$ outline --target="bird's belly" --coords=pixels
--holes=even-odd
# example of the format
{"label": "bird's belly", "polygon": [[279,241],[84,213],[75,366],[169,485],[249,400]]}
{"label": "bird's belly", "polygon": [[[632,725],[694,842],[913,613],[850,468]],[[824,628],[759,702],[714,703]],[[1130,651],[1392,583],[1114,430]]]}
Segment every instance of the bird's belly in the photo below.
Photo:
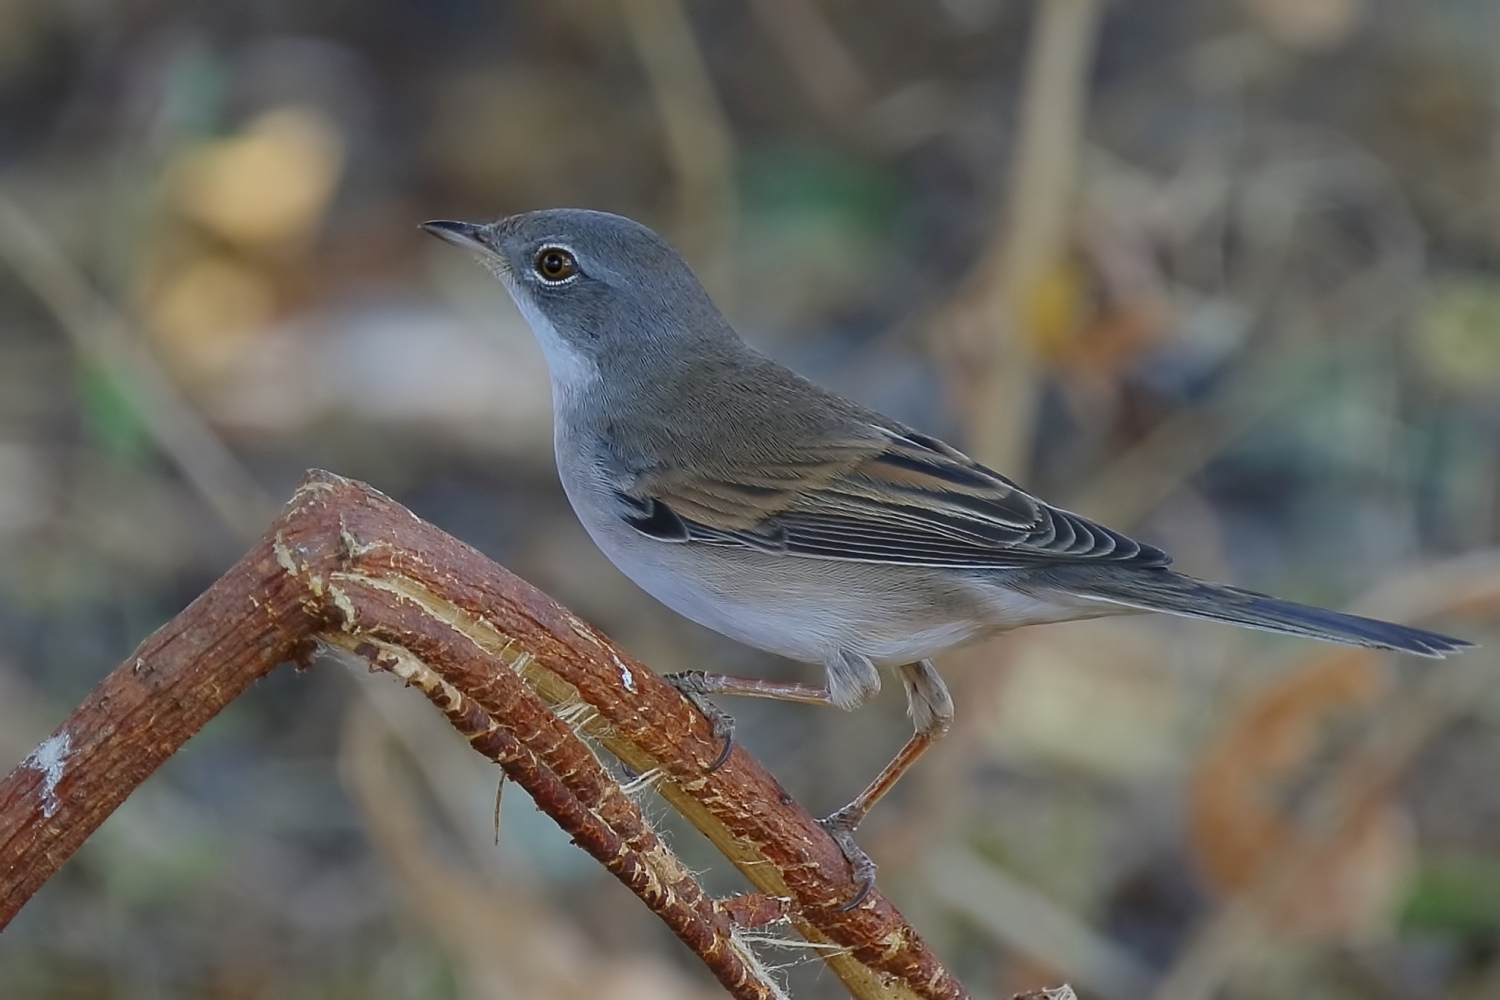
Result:
{"label": "bird's belly", "polygon": [[623,533],[597,532],[594,541],[627,576],[663,603],[689,619],[753,647],[805,662],[826,662],[838,651],[858,653],[881,665],[908,663],[1017,625],[1075,617],[1075,613],[950,572],[923,567],[869,564],[776,555],[753,550],[655,542],[621,522]]}
{"label": "bird's belly", "polygon": [[682,546],[668,558],[635,567],[620,559],[619,567],[656,598],[684,616],[748,645],[805,662],[826,662],[838,649],[858,653],[882,664],[911,662],[972,639],[984,626],[949,596],[936,593],[919,580],[862,566],[853,574],[847,564],[734,550],[713,553],[706,558],[697,546]]}

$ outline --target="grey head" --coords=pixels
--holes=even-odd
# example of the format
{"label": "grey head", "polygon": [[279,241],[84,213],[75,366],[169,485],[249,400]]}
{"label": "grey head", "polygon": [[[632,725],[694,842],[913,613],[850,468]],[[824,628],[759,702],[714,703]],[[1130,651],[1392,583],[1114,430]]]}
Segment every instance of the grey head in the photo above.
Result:
{"label": "grey head", "polygon": [[619,215],[580,209],[551,209],[512,216],[490,224],[435,220],[422,225],[428,232],[474,253],[502,281],[533,330],[547,359],[554,385],[565,391],[579,391],[602,371],[617,374],[650,369],[660,371],[693,356],[747,350],[714,305],[686,262],[665,240],[644,225]]}

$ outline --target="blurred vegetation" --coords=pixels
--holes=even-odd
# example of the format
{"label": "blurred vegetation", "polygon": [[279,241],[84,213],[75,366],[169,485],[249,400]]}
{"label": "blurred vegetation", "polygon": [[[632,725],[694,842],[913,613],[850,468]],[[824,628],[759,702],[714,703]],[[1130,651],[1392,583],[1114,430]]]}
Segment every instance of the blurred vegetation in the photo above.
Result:
{"label": "blurred vegetation", "polygon": [[[1490,0],[1221,0],[1211,3],[972,0],[740,0],[263,2],[0,0],[0,757],[18,762],[104,672],[229,565],[308,466],[366,480],[528,578],[664,671],[693,668],[811,677],[674,618],[608,567],[574,522],[551,470],[548,382],[528,330],[487,274],[414,228],[427,217],[478,219],[565,203],[640,217],[679,243],[746,337],[813,378],[990,457],[1045,495],[1169,547],[1185,570],[1312,601],[1426,620],[1488,646],[1445,664],[1414,664],[1166,619],[1085,623],[1021,632],[940,663],[959,701],[958,727],[860,831],[891,894],[980,997],[1072,980],[1083,997],[1483,998],[1500,995],[1500,691],[1493,681],[1500,585],[1500,4]],[[0,995],[9,999],[710,998],[716,990],[636,902],[511,793],[494,843],[495,777],[410,692],[327,665],[273,677],[231,708],[121,809],[0,938]],[[856,714],[737,702],[740,737],[814,813],[844,803],[907,735],[898,691]],[[1057,183],[1059,210],[1013,169],[1026,149],[1028,98],[1045,123],[1070,120],[1039,85],[1036,10],[1074,5],[1081,135],[1035,161]],[[815,959],[794,950],[772,952],[799,999],[837,995]],[[680,830],[684,855],[726,893],[737,878]],[[1051,242],[1006,246],[1028,205]],[[994,370],[977,331],[1003,340],[1014,366]]]}

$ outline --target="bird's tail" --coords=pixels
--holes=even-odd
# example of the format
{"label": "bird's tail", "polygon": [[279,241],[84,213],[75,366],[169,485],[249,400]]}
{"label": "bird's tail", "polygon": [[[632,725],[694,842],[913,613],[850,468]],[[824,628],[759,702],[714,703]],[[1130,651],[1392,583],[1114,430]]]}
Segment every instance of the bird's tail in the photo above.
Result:
{"label": "bird's tail", "polygon": [[1301,604],[1238,588],[1201,581],[1164,569],[1114,570],[1106,574],[1090,566],[1090,572],[1066,573],[1067,579],[1054,581],[1072,594],[1134,608],[1239,625],[1243,627],[1355,645],[1408,652],[1426,657],[1442,657],[1474,645],[1467,641],[1426,630]]}

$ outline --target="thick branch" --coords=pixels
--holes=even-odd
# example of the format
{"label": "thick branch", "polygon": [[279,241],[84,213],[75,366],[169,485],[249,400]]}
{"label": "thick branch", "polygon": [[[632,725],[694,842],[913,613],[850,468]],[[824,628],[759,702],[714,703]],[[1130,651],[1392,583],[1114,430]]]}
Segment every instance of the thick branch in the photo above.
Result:
{"label": "thick branch", "polygon": [[658,914],[738,998],[777,995],[737,934],[730,915],[779,910],[759,896],[716,905],[662,842],[579,734],[601,742],[636,771],[662,774],[661,793],[712,839],[763,894],[790,899],[786,911],[799,931],[815,942],[837,945],[823,956],[856,997],[962,997],[968,995],[878,891],[850,913],[837,910],[852,890],[846,860],[824,832],[751,757],[737,749],[721,769],[705,773],[718,748],[706,722],[677,692],[586,624],[508,572],[368,487],[324,473],[312,473],[257,547],[197,600],[144,642],[0,787],[0,928],[132,789],[226,704],[280,661],[303,659],[318,640],[349,650],[420,688],[480,752],[500,763],[568,833]]}

